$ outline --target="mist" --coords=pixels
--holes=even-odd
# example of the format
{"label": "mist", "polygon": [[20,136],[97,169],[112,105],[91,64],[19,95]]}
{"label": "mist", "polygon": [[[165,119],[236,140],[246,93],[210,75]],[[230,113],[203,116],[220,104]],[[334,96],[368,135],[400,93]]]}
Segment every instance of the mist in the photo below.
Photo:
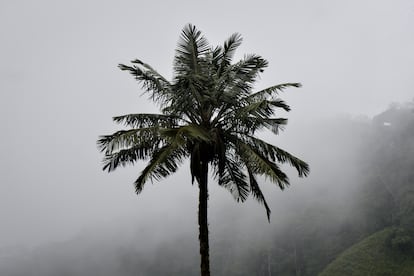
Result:
{"label": "mist", "polygon": [[[291,168],[285,167],[292,185],[283,192],[264,178],[260,182],[272,212],[269,224],[263,207],[251,198],[244,203],[237,203],[229,193],[210,179],[209,214],[212,270],[215,275],[237,275],[236,267],[249,267],[249,260],[262,259],[263,266],[257,275],[263,275],[270,265],[266,254],[279,248],[291,254],[296,232],[306,232],[310,239],[321,233],[341,233],[356,212],[362,213],[359,199],[363,185],[368,182],[367,167],[375,158],[364,158],[370,141],[377,141],[381,135],[373,132],[376,116],[389,109],[392,103],[412,102],[414,80],[412,76],[414,37],[412,32],[414,3],[402,1],[317,1],[263,2],[251,3],[209,1],[208,5],[189,1],[159,2],[122,1],[116,4],[96,1],[61,3],[53,1],[6,1],[0,4],[0,29],[2,33],[0,75],[0,150],[2,154],[0,161],[0,275],[165,275],[168,268],[174,267],[176,275],[194,275],[198,273],[197,185],[192,185],[188,163],[184,163],[178,173],[160,182],[148,183],[138,197],[134,192],[133,183],[143,168],[144,162],[108,174],[101,169],[102,155],[95,146],[98,136],[119,129],[110,118],[122,114],[157,111],[133,79],[117,68],[117,64],[139,58],[150,64],[165,76],[171,76],[174,51],[182,26],[190,22],[196,25],[213,45],[220,44],[234,32],[240,32],[245,39],[237,54],[258,53],[269,61],[269,67],[257,84],[259,88],[285,82],[302,82],[303,88],[286,90],[281,96],[292,108],[291,112],[282,115],[290,119],[286,129],[278,136],[264,135],[266,140],[298,156],[310,164],[312,173],[306,178],[298,178]],[[329,262],[335,254],[376,229],[373,222],[367,231],[348,230],[350,238],[324,257]],[[322,267],[309,268],[309,274],[322,271]],[[275,261],[272,267],[283,266],[283,260]]]}

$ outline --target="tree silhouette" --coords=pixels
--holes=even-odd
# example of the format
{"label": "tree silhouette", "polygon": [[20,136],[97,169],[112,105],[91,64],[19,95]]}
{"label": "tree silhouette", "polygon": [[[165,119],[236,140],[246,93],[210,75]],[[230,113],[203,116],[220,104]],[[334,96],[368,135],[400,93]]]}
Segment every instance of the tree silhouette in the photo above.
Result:
{"label": "tree silhouette", "polygon": [[275,85],[257,92],[252,93],[252,87],[259,75],[269,65],[266,60],[256,54],[246,55],[240,61],[232,63],[233,54],[243,40],[237,32],[230,36],[222,46],[212,47],[201,33],[195,26],[188,24],[182,31],[174,58],[174,77],[170,82],[147,64],[139,60],[133,60],[131,65],[120,64],[119,68],[132,74],[150,96],[160,107],[161,114],[130,114],[112,118],[117,123],[123,124],[129,128],[99,138],[98,146],[105,155],[103,161],[103,169],[110,172],[122,165],[133,164],[139,160],[150,160],[134,184],[138,195],[148,180],[158,180],[166,177],[175,172],[184,159],[189,158],[192,181],[196,180],[199,187],[199,206],[198,215],[201,264],[201,275],[209,275],[209,247],[207,213],[209,167],[213,169],[213,174],[219,185],[228,189],[237,201],[245,201],[250,194],[265,207],[268,219],[270,219],[270,209],[256,179],[257,176],[266,176],[283,190],[289,183],[289,179],[277,164],[286,162],[295,167],[300,177],[305,176],[310,172],[306,163],[283,150],[256,137],[255,132],[266,128],[277,135],[288,119],[272,117],[276,109],[290,110],[289,106],[278,97],[278,92],[288,87],[300,87],[300,83],[288,83]]}

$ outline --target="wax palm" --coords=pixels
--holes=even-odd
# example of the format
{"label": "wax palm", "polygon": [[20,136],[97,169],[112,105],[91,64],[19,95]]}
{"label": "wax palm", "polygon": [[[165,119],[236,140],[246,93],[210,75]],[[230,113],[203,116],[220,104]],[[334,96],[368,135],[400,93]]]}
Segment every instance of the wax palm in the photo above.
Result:
{"label": "wax palm", "polygon": [[233,54],[242,41],[240,34],[234,34],[221,46],[212,48],[199,30],[190,24],[183,29],[176,51],[174,62],[174,76],[171,82],[167,80],[147,64],[139,60],[134,60],[130,66],[120,64],[119,69],[129,71],[142,85],[145,92],[149,94],[152,100],[160,105],[161,114],[131,114],[112,118],[117,122],[130,128],[99,138],[98,145],[105,154],[102,169],[111,171],[122,165],[133,164],[139,160],[150,160],[135,182],[136,193],[140,193],[148,180],[158,180],[174,173],[186,158],[190,158],[190,166],[192,179],[197,181],[200,189],[199,200],[199,217],[201,268],[201,275],[209,275],[209,257],[207,211],[208,190],[207,183],[209,165],[213,169],[213,173],[219,184],[229,190],[237,201],[245,201],[250,194],[264,205],[269,220],[270,210],[256,179],[257,176],[266,176],[283,190],[289,183],[289,179],[277,164],[287,162],[296,168],[299,176],[306,176],[310,170],[306,163],[283,150],[256,137],[257,130],[267,129],[276,134],[287,123],[286,119],[272,117],[276,109],[290,110],[289,106],[278,97],[278,92],[288,87],[299,87],[300,83],[288,83],[276,85],[252,94],[252,87],[258,76],[268,65],[267,61],[258,55],[247,55],[238,62],[232,63]]}

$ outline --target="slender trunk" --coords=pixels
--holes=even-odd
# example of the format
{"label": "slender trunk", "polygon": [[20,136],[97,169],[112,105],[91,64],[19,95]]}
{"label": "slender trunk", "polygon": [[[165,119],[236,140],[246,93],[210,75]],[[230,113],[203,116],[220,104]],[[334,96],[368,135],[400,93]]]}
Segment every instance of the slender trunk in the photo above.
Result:
{"label": "slender trunk", "polygon": [[201,276],[210,276],[209,257],[209,247],[208,224],[208,219],[207,212],[208,204],[207,206],[208,198],[208,188],[207,184],[208,180],[208,163],[203,162],[202,167],[202,175],[200,179],[199,186],[199,211],[198,215],[199,231],[200,252],[201,260]]}

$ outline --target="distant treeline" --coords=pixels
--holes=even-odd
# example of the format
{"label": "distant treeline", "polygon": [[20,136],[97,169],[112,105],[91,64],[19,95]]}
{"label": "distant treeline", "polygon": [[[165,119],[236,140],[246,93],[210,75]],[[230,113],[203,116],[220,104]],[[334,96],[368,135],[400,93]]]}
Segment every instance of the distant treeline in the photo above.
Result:
{"label": "distant treeline", "polygon": [[[270,235],[264,235],[262,240],[250,240],[247,235],[235,235],[231,241],[216,237],[211,254],[212,275],[318,275],[333,261],[347,249],[376,233],[381,233],[381,237],[389,232],[387,246],[395,252],[412,256],[413,250],[414,230],[414,106],[413,102],[404,104],[393,104],[388,109],[371,119],[345,117],[315,126],[315,133],[308,134],[319,147],[314,160],[322,160],[320,165],[309,162],[315,176],[312,181],[320,181],[326,184],[315,186],[317,196],[298,203],[301,212],[293,212],[282,224]],[[51,245],[25,254],[3,257],[0,261],[0,275],[40,275],[44,276],[59,275],[116,275],[120,276],[139,275],[198,275],[198,258],[196,244],[186,242],[187,237],[183,237],[164,244],[158,248],[144,251],[138,247],[116,246],[106,241],[91,241],[85,238],[64,243]]]}

